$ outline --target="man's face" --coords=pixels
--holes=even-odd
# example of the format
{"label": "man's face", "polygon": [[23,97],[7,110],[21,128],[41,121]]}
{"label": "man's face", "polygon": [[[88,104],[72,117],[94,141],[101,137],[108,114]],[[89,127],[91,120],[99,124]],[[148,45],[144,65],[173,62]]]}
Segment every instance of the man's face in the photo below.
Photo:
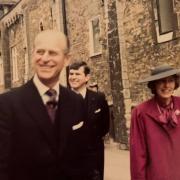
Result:
{"label": "man's face", "polygon": [[59,80],[59,76],[62,69],[63,68],[67,57],[66,56],[64,53],[64,40],[56,36],[58,35],[52,35],[52,37],[51,34],[49,36],[45,35],[40,36],[35,42],[35,47],[33,55],[33,63],[35,71],[35,72],[42,83],[43,83],[48,86],[52,86]]}
{"label": "man's face", "polygon": [[78,70],[72,69],[70,69],[69,74],[69,78],[68,76],[70,86],[75,90],[77,90],[85,86],[89,79],[90,78],[89,75],[85,75],[84,71],[84,67],[80,67]]}

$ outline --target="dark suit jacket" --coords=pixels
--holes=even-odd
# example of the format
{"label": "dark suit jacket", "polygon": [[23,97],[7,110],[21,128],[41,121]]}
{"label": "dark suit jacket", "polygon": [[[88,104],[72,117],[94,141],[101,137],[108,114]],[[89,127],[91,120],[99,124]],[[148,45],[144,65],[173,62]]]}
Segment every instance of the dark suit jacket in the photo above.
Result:
{"label": "dark suit jacket", "polygon": [[[83,141],[81,133],[83,130],[83,126],[79,128],[77,124],[84,120],[83,113],[83,100],[80,96],[69,90],[63,87],[60,87],[60,94],[57,113],[55,121],[55,124],[52,124],[49,118],[48,114],[40,96],[32,80],[21,87],[1,95],[0,96],[0,180],[64,180],[69,179],[65,176],[76,173],[76,169],[80,171],[78,168],[78,153],[81,153],[81,149]],[[76,127],[74,131],[72,127]]]}
{"label": "dark suit jacket", "polygon": [[109,110],[107,102],[104,94],[100,92],[96,92],[89,90],[87,90],[85,100],[87,111],[86,125],[87,131],[86,129],[87,139],[87,143],[86,162],[86,167],[88,167],[88,169],[97,169],[103,171],[104,163],[104,146],[103,137],[108,133],[109,129]]}

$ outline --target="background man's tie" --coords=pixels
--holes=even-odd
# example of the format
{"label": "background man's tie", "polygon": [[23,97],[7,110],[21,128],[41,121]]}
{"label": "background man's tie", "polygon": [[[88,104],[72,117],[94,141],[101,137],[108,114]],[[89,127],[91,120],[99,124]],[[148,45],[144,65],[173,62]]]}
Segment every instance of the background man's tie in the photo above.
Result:
{"label": "background man's tie", "polygon": [[54,89],[49,89],[46,93],[49,97],[49,99],[46,104],[46,107],[50,118],[53,123],[55,119],[55,117],[57,107],[57,103],[56,99],[57,93]]}

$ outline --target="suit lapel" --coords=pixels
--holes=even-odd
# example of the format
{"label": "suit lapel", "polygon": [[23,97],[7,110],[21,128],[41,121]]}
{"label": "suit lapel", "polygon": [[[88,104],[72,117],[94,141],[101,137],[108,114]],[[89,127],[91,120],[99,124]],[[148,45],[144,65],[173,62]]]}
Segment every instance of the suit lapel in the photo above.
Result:
{"label": "suit lapel", "polygon": [[42,131],[46,137],[49,143],[52,147],[55,147],[55,140],[53,132],[53,125],[50,120],[45,106],[39,94],[39,93],[32,80],[31,80],[24,86],[24,90],[22,94],[22,100],[24,104],[24,106],[27,112],[32,118],[35,122],[36,121]]}
{"label": "suit lapel", "polygon": [[86,98],[85,98],[87,106],[88,119],[91,119],[94,114],[94,109],[95,109],[97,105],[96,104],[96,100],[94,95],[92,91],[91,93],[91,91],[87,89]]}
{"label": "suit lapel", "polygon": [[60,86],[60,94],[59,98],[57,114],[56,113],[56,118],[55,122],[57,127],[59,128],[58,131],[58,133],[59,140],[60,146],[62,151],[65,146],[68,138],[68,136],[69,134],[72,129],[72,125],[73,123],[72,121],[73,117],[73,113],[72,109],[73,109],[71,102],[70,98],[69,100],[69,95],[66,88]]}

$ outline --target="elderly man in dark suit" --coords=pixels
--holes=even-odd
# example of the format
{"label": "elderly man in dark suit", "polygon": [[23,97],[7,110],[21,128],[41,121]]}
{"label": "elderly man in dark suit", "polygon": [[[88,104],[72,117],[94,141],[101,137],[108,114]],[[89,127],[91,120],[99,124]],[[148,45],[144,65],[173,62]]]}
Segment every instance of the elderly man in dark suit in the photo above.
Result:
{"label": "elderly man in dark suit", "polygon": [[109,110],[107,102],[103,93],[99,92],[95,92],[87,88],[87,82],[89,81],[90,77],[90,69],[84,61],[80,61],[74,63],[70,65],[69,70],[69,76],[68,78],[71,89],[78,93],[80,93],[83,97],[85,101],[86,105],[87,114],[86,123],[86,134],[88,138],[87,143],[87,149],[84,155],[84,163],[87,168],[87,176],[83,179],[88,180],[103,180],[104,168],[104,146],[103,137],[108,133],[109,127]]}
{"label": "elderly man in dark suit", "polygon": [[49,30],[39,33],[35,39],[32,63],[34,67],[35,73],[34,77],[24,85],[7,93],[0,95],[0,180],[80,180],[79,176],[76,178],[77,173],[81,174],[82,172],[78,163],[79,157],[83,143],[82,135],[84,123],[84,119],[83,110],[84,102],[82,97],[60,85],[59,82],[59,76],[62,69],[68,61],[68,51],[67,40],[64,34],[57,31]]}

